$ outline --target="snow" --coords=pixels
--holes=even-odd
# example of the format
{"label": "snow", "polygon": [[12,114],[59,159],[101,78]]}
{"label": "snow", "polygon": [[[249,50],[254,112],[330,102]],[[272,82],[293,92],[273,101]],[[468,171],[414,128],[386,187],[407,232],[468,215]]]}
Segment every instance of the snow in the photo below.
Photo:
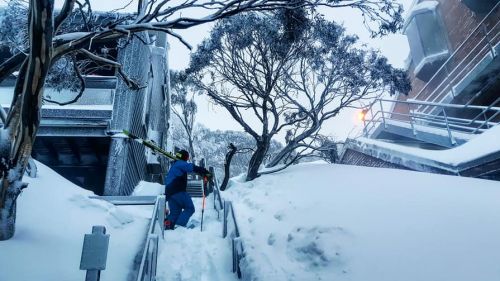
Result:
{"label": "snow", "polygon": [[[231,246],[230,241],[222,238],[222,223],[217,220],[217,214],[213,207],[213,201],[208,200],[204,214],[204,221],[203,232],[200,231],[199,224],[196,228],[188,229],[179,226],[173,231],[165,231],[165,239],[161,244],[158,259],[159,266],[156,280],[161,281],[177,280],[182,281],[200,280],[205,281],[234,281],[238,280],[232,272],[232,265]],[[194,205],[197,210],[189,222],[195,221],[198,225],[201,220],[201,208],[202,202],[200,198],[193,198]]]}
{"label": "snow", "polygon": [[73,33],[68,33],[55,36],[54,39],[56,41],[72,41],[83,38],[84,37],[91,34],[90,32],[71,32]]}
{"label": "snow", "polygon": [[409,11],[406,16],[403,30],[405,30],[407,26],[414,16],[421,13],[429,12],[435,11],[436,7],[439,5],[439,1],[423,1],[419,3],[414,5],[413,5]]}
{"label": "snow", "polygon": [[[262,176],[251,182],[244,182],[244,175],[230,179],[229,189],[221,193],[224,198],[233,202],[245,253],[241,266],[245,280],[342,280],[357,281],[376,280],[393,281],[447,280],[462,281],[476,280],[487,281],[500,280],[500,224],[500,182],[389,169],[327,164],[315,162],[296,165],[277,173]],[[90,233],[92,225],[105,225],[111,237],[106,270],[101,273],[102,280],[126,280],[138,251],[142,245],[152,211],[152,206],[116,207],[104,201],[89,199],[90,192],[81,189],[66,181],[42,164],[37,162],[40,178],[24,178],[31,184],[19,198],[17,229],[15,238],[0,243],[0,280],[84,280],[85,272],[78,270],[84,233]],[[208,280],[231,281],[238,279],[232,272],[230,240],[221,238],[222,225],[213,206],[213,198],[208,196],[204,216],[204,231],[200,232],[202,198],[193,198],[196,211],[191,220],[199,225],[193,229],[179,228],[165,232],[165,239],[160,239],[157,280]],[[140,181],[133,195],[155,195],[163,193],[163,185]]]}
{"label": "snow", "polygon": [[24,177],[24,181],[29,183],[28,188],[24,190],[18,200],[16,230],[15,236],[10,240],[0,242],[0,280],[53,280],[78,281],[85,280],[85,272],[79,269],[84,234],[91,233],[92,225],[104,225],[110,235],[110,243],[106,270],[101,273],[101,280],[126,280],[135,257],[140,248],[143,241],[151,210],[148,216],[140,215],[133,207],[119,208],[103,201],[88,198],[92,193],[76,186],[63,178],[41,163],[37,162],[39,178]]}
{"label": "snow", "polygon": [[419,65],[415,66],[415,73],[416,73],[420,72],[422,68],[426,65],[434,63],[438,61],[443,60],[449,56],[449,51],[447,50],[443,50],[443,51],[426,55],[423,58],[418,64]]}
{"label": "snow", "polygon": [[500,234],[500,182],[389,169],[313,163],[296,165],[278,173],[262,176],[251,182],[243,182],[243,177],[231,179],[230,188],[221,195],[233,201],[246,254],[242,267],[245,280],[346,280],[355,281],[378,280],[391,281],[452,280],[456,281],[467,280],[500,280],[500,242],[498,238]]}
{"label": "snow", "polygon": [[147,182],[145,181],[140,181],[138,185],[135,188],[132,194],[132,195],[137,196],[152,196],[163,195],[165,191],[165,186],[158,183]]}
{"label": "snow", "polygon": [[363,143],[377,145],[377,146],[404,153],[439,162],[456,166],[485,156],[500,151],[500,126],[498,125],[473,138],[469,141],[461,145],[454,148],[443,150],[429,150],[404,146],[366,138],[358,138],[357,140]]}
{"label": "snow", "polygon": [[75,104],[65,105],[63,106],[50,104],[46,104],[41,108],[48,109],[63,109],[84,110],[93,110],[91,111],[100,110],[104,110],[108,111],[113,109],[113,105],[109,104],[99,104],[85,105]]}

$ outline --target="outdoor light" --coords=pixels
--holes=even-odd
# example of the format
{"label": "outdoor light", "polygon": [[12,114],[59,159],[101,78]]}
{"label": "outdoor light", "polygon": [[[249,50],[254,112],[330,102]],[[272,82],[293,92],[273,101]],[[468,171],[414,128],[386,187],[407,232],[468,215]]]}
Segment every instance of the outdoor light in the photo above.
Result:
{"label": "outdoor light", "polygon": [[360,121],[365,121],[366,113],[367,113],[367,109],[365,109],[363,110],[358,113],[358,117]]}

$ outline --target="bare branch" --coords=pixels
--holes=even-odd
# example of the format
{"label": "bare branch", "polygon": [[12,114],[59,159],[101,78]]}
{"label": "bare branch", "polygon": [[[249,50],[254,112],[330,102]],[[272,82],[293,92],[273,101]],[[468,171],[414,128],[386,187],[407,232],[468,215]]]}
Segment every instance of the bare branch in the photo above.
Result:
{"label": "bare branch", "polygon": [[114,67],[117,71],[119,75],[123,80],[128,87],[133,90],[138,90],[147,87],[147,85],[141,86],[135,81],[127,76],[123,71],[122,66],[120,63],[99,56],[89,51],[84,49],[79,49],[81,50],[77,51],[83,54],[89,58],[97,62],[98,62]]}
{"label": "bare branch", "polygon": [[73,10],[76,0],[65,0],[62,8],[59,13],[55,18],[54,23],[54,33],[57,33],[63,22],[66,20]]}
{"label": "bare branch", "polygon": [[76,58],[73,57],[73,63],[74,71],[78,78],[80,82],[80,89],[78,93],[72,100],[65,102],[59,102],[51,99],[43,98],[44,101],[50,103],[57,104],[61,106],[71,104],[76,102],[80,99],[84,92],[86,88],[86,85],[85,80],[81,73],[80,69],[78,67],[77,63]]}

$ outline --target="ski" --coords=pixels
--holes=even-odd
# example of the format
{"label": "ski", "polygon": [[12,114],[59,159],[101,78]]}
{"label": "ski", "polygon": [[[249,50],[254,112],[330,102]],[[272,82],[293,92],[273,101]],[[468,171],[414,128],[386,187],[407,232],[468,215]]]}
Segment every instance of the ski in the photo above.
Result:
{"label": "ski", "polygon": [[123,134],[129,138],[153,150],[154,151],[159,153],[173,160],[179,160],[175,155],[165,150],[158,146],[154,143],[152,141],[140,138],[134,135],[127,130],[123,130]]}

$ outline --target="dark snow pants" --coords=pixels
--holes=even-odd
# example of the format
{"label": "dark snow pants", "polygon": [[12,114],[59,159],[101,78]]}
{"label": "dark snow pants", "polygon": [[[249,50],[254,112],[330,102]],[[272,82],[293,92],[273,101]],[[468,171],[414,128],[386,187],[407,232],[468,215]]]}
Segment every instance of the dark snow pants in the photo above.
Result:
{"label": "dark snow pants", "polygon": [[193,202],[190,196],[187,192],[179,192],[174,194],[168,198],[168,202],[170,213],[167,219],[171,221],[176,225],[186,226],[191,216],[194,214],[195,210]]}

